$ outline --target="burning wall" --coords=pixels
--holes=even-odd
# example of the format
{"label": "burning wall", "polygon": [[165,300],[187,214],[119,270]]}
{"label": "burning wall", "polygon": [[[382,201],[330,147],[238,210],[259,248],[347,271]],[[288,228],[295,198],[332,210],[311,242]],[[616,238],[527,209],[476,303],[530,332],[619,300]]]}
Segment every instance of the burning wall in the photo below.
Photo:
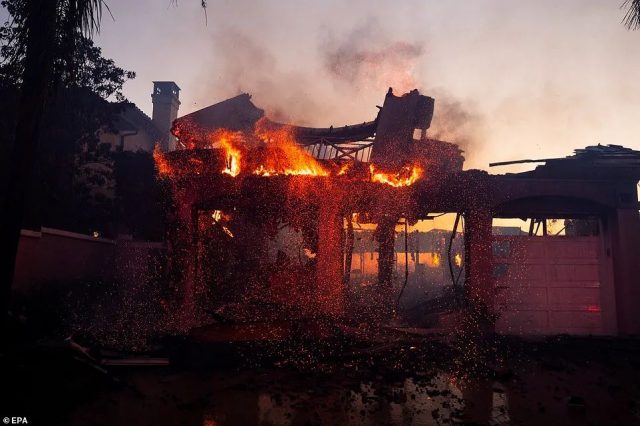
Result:
{"label": "burning wall", "polygon": [[[395,226],[402,217],[414,222],[420,214],[414,193],[416,187],[434,185],[461,170],[462,160],[459,149],[452,144],[425,139],[418,141],[412,139],[415,128],[427,129],[431,115],[428,99],[415,91],[398,98],[390,91],[375,123],[376,143],[390,153],[388,157],[377,155],[378,160],[368,164],[352,161],[319,161],[301,146],[301,134],[337,138],[334,129],[309,129],[275,123],[264,117],[258,118],[250,129],[202,128],[188,117],[175,123],[174,132],[185,149],[166,154],[156,151],[155,155],[159,173],[173,182],[180,231],[175,234],[175,263],[183,270],[181,287],[185,303],[195,310],[198,296],[211,282],[202,271],[205,264],[219,264],[218,259],[211,261],[203,254],[199,211],[216,212],[218,217],[228,213],[233,218],[227,226],[213,217],[220,238],[235,257],[243,257],[237,247],[264,255],[264,239],[272,238],[279,227],[288,226],[302,233],[307,261],[301,263],[303,270],[291,269],[283,257],[278,265],[260,265],[259,259],[250,267],[246,264],[239,267],[263,271],[266,275],[249,274],[256,287],[282,288],[282,282],[291,287],[287,299],[309,314],[341,315],[344,311],[345,254],[349,251],[349,234],[344,226],[355,213],[361,213],[377,226],[376,239],[380,246],[379,283],[383,293],[389,293],[393,260]],[[233,232],[238,223],[252,223],[253,235]],[[406,113],[410,118],[399,123],[392,118]],[[360,134],[345,126],[342,134]],[[355,129],[369,129],[365,124]]]}
{"label": "burning wall", "polygon": [[[465,296],[472,319],[492,322],[496,291],[493,264],[491,225],[493,217],[549,217],[593,214],[612,225],[605,241],[612,249],[618,330],[623,333],[640,329],[631,304],[639,300],[636,283],[638,262],[629,261],[639,228],[636,196],[627,195],[635,191],[638,175],[638,154],[616,147],[588,149],[572,158],[551,160],[534,171],[513,175],[492,175],[476,170],[462,171],[462,154],[455,145],[425,138],[419,112],[420,96],[416,91],[399,98],[389,92],[376,121],[342,128],[310,129],[273,123],[261,115],[244,129],[197,128],[184,119],[175,129],[186,149],[166,154],[155,152],[159,172],[173,183],[176,225],[171,241],[172,263],[185,312],[196,312],[211,293],[220,298],[228,291],[234,292],[262,307],[273,306],[272,315],[296,319],[289,312],[296,310],[304,316],[341,316],[352,309],[344,295],[349,276],[346,269],[354,237],[352,219],[355,213],[373,227],[378,250],[378,282],[376,288],[382,312],[392,309],[390,286],[394,265],[395,228],[399,222],[411,224],[431,212],[456,212],[464,215],[464,256]],[[366,164],[353,159],[320,161],[302,148],[310,140],[323,140],[331,146],[360,137],[370,138],[375,132],[374,151],[382,146],[387,155],[372,155],[373,162]],[[266,262],[266,242],[274,237],[283,226],[297,232],[302,243],[298,262],[279,252],[274,262]],[[245,317],[266,319],[263,310]],[[411,134],[421,128],[422,138],[414,141]],[[219,279],[230,272],[231,281]]]}

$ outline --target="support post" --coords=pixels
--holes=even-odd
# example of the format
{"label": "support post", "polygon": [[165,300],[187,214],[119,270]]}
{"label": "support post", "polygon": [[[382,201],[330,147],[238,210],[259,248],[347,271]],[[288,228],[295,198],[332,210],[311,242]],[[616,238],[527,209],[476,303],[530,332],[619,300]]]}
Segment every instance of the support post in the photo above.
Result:
{"label": "support post", "polygon": [[476,208],[467,212],[465,220],[466,283],[467,295],[472,304],[480,304],[492,309],[494,302],[494,294],[492,270],[492,216],[488,209],[482,208]]}
{"label": "support post", "polygon": [[613,271],[618,329],[618,334],[640,334],[640,316],[639,312],[640,302],[640,287],[639,283],[640,271],[640,254],[638,250],[638,241],[640,241],[640,216],[637,208],[619,208],[608,217],[611,225],[611,247],[613,263]]}
{"label": "support post", "polygon": [[353,259],[354,241],[353,214],[349,213],[346,217],[347,217],[347,228],[345,238],[345,254],[344,273],[344,277],[343,281],[345,286],[349,285],[351,275],[352,263]]}
{"label": "support post", "polygon": [[378,245],[379,256],[378,257],[378,284],[382,293],[391,293],[394,264],[395,244],[395,226],[397,222],[396,217],[384,216],[379,222],[376,229],[375,234]]}
{"label": "support post", "polygon": [[170,260],[170,274],[172,281],[176,284],[177,302],[180,314],[175,325],[181,329],[188,329],[192,324],[196,316],[196,294],[195,283],[196,277],[195,270],[196,266],[197,248],[195,237],[197,230],[194,225],[193,214],[193,205],[184,194],[180,194],[184,196],[176,199],[182,200],[178,205],[174,228],[170,234],[169,256]]}
{"label": "support post", "polygon": [[343,217],[340,207],[339,197],[333,200],[327,200],[319,205],[319,215],[318,228],[317,279],[317,286],[316,290],[318,306],[321,312],[331,315],[339,316],[344,313],[344,291],[343,278],[344,252]]}

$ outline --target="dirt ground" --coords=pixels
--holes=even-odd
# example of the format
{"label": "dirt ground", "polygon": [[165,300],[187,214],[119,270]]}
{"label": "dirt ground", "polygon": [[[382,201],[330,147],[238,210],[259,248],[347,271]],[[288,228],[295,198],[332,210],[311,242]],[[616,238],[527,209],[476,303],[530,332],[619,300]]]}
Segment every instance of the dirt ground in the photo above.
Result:
{"label": "dirt ground", "polygon": [[244,347],[234,362],[216,363],[217,350],[193,348],[200,357],[214,362],[197,364],[184,357],[167,366],[121,367],[99,367],[63,345],[16,348],[3,357],[3,384],[7,391],[2,416],[27,416],[29,424],[110,425],[297,425],[316,424],[339,425],[429,425],[433,424],[612,425],[640,424],[640,339],[555,338],[537,341],[497,340],[480,349],[468,342],[453,346],[432,339],[372,347],[349,353],[310,349],[298,343],[257,364],[266,348]]}

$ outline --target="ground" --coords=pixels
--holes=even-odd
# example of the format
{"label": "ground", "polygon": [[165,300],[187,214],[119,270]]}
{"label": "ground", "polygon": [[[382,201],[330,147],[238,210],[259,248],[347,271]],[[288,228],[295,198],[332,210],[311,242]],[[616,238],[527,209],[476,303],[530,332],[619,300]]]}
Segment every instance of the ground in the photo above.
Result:
{"label": "ground", "polygon": [[354,348],[342,342],[314,344],[298,342],[284,347],[246,346],[234,348],[182,347],[170,354],[171,366],[99,367],[65,344],[16,346],[3,357],[3,381],[7,394],[1,416],[26,416],[31,424],[110,425],[130,424],[141,425],[281,425],[327,424],[331,425],[438,424],[613,424],[640,424],[640,339],[555,338],[532,341],[487,338],[482,342],[428,337]]}

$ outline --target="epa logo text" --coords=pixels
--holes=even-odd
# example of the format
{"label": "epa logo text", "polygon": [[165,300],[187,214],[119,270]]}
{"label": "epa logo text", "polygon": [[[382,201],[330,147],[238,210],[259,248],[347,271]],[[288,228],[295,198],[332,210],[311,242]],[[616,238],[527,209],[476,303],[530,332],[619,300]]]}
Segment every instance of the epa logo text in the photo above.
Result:
{"label": "epa logo text", "polygon": [[29,423],[27,418],[25,417],[5,417],[3,418],[3,422],[6,426],[6,424],[21,425],[28,425]]}

